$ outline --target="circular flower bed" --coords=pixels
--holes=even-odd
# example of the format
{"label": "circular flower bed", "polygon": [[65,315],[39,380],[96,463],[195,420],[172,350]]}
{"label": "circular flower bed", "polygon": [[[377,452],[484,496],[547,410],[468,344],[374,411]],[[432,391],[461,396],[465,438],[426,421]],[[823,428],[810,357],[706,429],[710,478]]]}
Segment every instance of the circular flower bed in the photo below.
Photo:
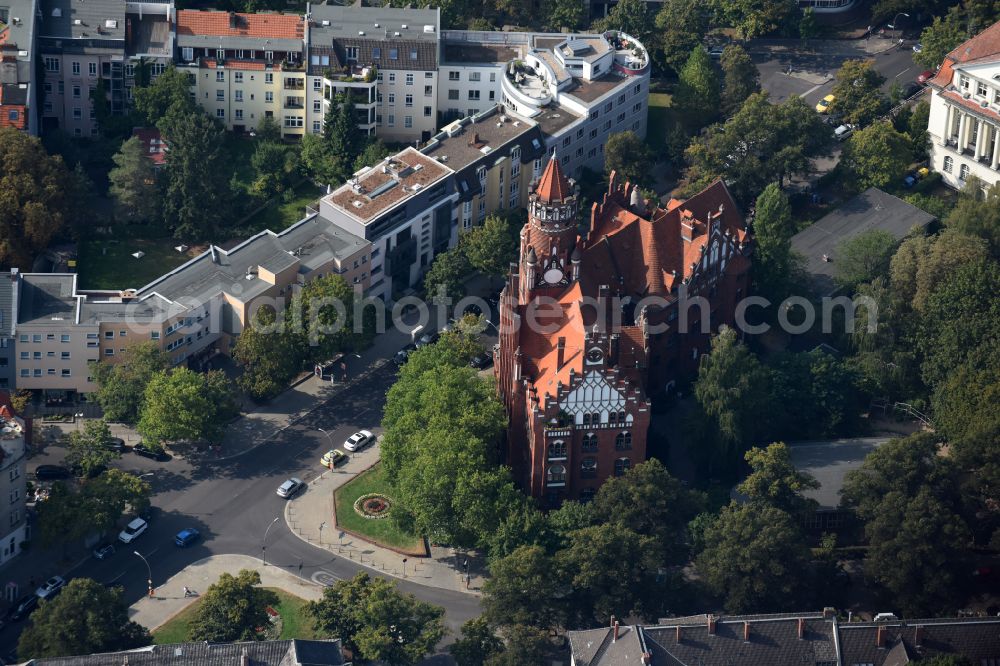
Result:
{"label": "circular flower bed", "polygon": [[371,493],[360,496],[354,503],[353,507],[358,514],[367,519],[382,519],[388,517],[391,507],[391,500],[384,495],[377,493]]}

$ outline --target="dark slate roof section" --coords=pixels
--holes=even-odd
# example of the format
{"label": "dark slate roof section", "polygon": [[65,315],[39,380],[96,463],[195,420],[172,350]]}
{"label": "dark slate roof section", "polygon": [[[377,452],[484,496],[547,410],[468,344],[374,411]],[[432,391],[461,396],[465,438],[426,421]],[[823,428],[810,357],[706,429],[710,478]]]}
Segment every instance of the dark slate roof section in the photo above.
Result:
{"label": "dark slate roof section", "polygon": [[575,666],[640,666],[645,649],[641,629],[637,626],[619,626],[617,641],[614,637],[614,630],[610,627],[570,633],[569,638]]}
{"label": "dark slate roof section", "polygon": [[39,324],[52,323],[57,326],[65,326],[65,321],[75,321],[77,300],[74,296],[76,275],[72,274],[22,274],[19,286],[18,299],[19,303],[18,322]]}
{"label": "dark slate roof section", "polygon": [[132,651],[107,653],[69,657],[36,659],[28,662],[28,666],[121,666],[126,663],[130,666],[241,666],[244,652],[251,666],[345,666],[339,640],[282,640],[235,643],[230,644],[190,643],[151,646]]}
{"label": "dark slate roof section", "polygon": [[0,336],[13,336],[15,332],[16,316],[17,280],[17,273],[10,273],[5,275],[0,274]]}
{"label": "dark slate roof section", "polygon": [[[123,47],[125,38],[125,21],[126,5],[125,0],[44,0],[41,4],[43,25],[39,33],[40,37],[50,37],[94,40],[98,41],[119,40]],[[113,21],[113,25],[106,22]]]}
{"label": "dark slate roof section", "polygon": [[[310,17],[310,48],[332,47],[341,63],[346,62],[346,47],[358,48],[357,65],[375,65],[384,70],[404,70],[425,71],[436,70],[438,61],[438,44],[440,28],[438,9],[419,9],[383,7],[342,6],[321,4],[312,6]],[[390,59],[391,51],[397,56]]]}
{"label": "dark slate roof section", "polygon": [[[899,663],[899,655],[903,652],[913,660],[923,659],[939,655],[962,655],[973,664],[990,663],[1000,663],[1000,617],[981,618],[931,619],[916,619],[883,623],[852,623],[839,625],[840,643],[844,664],[870,663],[876,666],[894,666]],[[879,625],[883,628],[884,647],[879,648],[876,644]],[[902,642],[903,648],[897,647]]]}
{"label": "dark slate roof section", "polygon": [[[779,664],[808,664],[812,666],[836,666],[838,662],[834,620],[823,618],[822,614],[723,617],[716,620],[714,635],[709,633],[708,622],[693,624],[687,618],[675,625],[645,628],[643,632],[646,645],[653,655],[653,664],[682,664],[686,666],[727,666],[734,663],[743,666],[771,666]],[[748,642],[744,640],[745,623],[749,623],[750,633]],[[798,638],[799,620],[803,622],[803,638]],[[677,641],[677,627],[680,627],[681,641]]]}
{"label": "dark slate roof section", "polygon": [[[923,228],[934,220],[933,216],[896,197],[876,188],[869,188],[794,236],[791,241],[792,250],[804,257],[806,270],[812,277],[818,296],[830,295],[838,290],[833,279],[837,270],[837,251],[841,242],[873,229],[883,230],[901,240],[915,227]],[[824,260],[824,254],[830,261]]]}
{"label": "dark slate roof section", "polygon": [[813,476],[820,484],[820,488],[804,491],[803,496],[817,501],[821,510],[832,510],[840,507],[841,493],[846,475],[850,471],[860,468],[866,456],[891,439],[890,437],[871,437],[795,443],[789,445],[791,461],[796,468]]}

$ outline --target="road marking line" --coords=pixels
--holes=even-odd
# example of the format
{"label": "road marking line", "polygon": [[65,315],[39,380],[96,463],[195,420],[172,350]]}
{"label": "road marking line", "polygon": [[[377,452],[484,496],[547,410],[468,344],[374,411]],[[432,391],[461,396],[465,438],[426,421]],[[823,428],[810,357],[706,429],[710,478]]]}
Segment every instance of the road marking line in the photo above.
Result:
{"label": "road marking line", "polygon": [[893,77],[895,78],[899,78],[899,77],[912,69],[912,67],[908,67],[908,68],[900,72]]}
{"label": "road marking line", "polygon": [[804,98],[813,92],[814,92],[827,84],[823,83],[814,86],[806,91],[799,95],[800,98]]}

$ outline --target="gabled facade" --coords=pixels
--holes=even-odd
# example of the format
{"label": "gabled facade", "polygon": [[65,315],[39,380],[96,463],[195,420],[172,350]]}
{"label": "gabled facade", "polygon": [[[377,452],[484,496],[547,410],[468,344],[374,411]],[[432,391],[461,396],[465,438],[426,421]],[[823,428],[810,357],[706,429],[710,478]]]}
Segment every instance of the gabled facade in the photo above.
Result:
{"label": "gabled facade", "polygon": [[[495,352],[495,377],[510,418],[506,458],[525,488],[552,507],[567,499],[589,499],[606,478],[620,475],[646,458],[646,437],[650,415],[650,397],[670,390],[676,378],[692,373],[708,345],[708,332],[733,322],[736,303],[747,287],[749,244],[744,220],[721,180],[686,202],[672,201],[668,208],[649,208],[632,184],[619,185],[612,173],[607,195],[592,207],[589,232],[582,237],[578,230],[578,201],[575,183],[564,176],[558,158],[553,156],[529,197],[528,221],[521,233],[519,261],[501,295],[500,339]],[[677,317],[686,296],[703,296],[697,315]]]}
{"label": "gabled facade", "polygon": [[38,133],[35,62],[36,52],[37,0],[10,0],[0,7],[0,127],[12,127],[34,135]]}
{"label": "gabled facade", "polygon": [[937,74],[929,83],[933,91],[928,127],[931,143],[931,167],[942,174],[945,184],[961,189],[972,175],[989,185],[1000,181],[1000,21],[962,44],[946,56]]}

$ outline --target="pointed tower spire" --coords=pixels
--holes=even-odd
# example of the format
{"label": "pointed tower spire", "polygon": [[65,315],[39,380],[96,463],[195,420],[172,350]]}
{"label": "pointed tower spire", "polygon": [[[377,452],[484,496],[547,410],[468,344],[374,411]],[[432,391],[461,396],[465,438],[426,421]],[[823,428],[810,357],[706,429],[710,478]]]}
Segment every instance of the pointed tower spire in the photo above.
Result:
{"label": "pointed tower spire", "polygon": [[540,201],[547,203],[557,203],[562,201],[573,193],[572,185],[562,172],[559,161],[554,151],[539,181],[536,192]]}

